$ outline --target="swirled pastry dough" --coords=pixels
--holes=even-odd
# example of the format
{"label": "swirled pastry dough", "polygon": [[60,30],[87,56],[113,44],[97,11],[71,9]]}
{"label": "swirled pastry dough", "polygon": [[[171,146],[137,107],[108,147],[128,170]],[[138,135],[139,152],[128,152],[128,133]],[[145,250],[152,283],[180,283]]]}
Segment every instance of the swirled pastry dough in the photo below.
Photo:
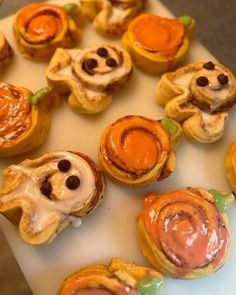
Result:
{"label": "swirled pastry dough", "polygon": [[48,153],[38,159],[32,160],[26,160],[16,165],[12,165],[4,169],[3,176],[4,187],[0,192],[0,212],[4,214],[8,219],[19,226],[19,231],[21,236],[24,241],[30,244],[35,245],[43,244],[51,242],[61,230],[71,223],[78,227],[81,222],[81,218],[91,213],[101,204],[105,185],[103,176],[98,168],[90,158],[80,153],[59,151]]}
{"label": "swirled pastry dough", "polygon": [[94,28],[100,33],[104,35],[113,36],[117,36],[122,35],[127,28],[129,23],[142,9],[147,1],[148,0],[88,0],[80,0],[80,8],[84,16],[88,19],[93,22]]}
{"label": "swirled pastry dough", "polygon": [[106,45],[99,47],[93,47],[82,50],[77,49],[71,50],[58,49],[55,53],[47,69],[46,75],[50,86],[54,87],[56,91],[62,94],[69,94],[69,106],[74,110],[78,112],[90,114],[99,112],[106,108],[110,104],[112,97],[112,92],[125,85],[129,78],[132,72],[132,63],[129,54],[124,50],[114,45]]}
{"label": "swirled pastry dough", "polygon": [[49,114],[50,109],[56,106],[59,100],[57,94],[49,88],[43,88],[34,94],[26,88],[15,86],[2,81],[0,81],[0,158],[12,156],[33,150],[44,142],[47,136],[50,127]]}
{"label": "swirled pastry dough", "polygon": [[132,263],[128,263],[118,258],[113,258],[108,265],[98,264],[89,265],[83,268],[66,278],[58,290],[57,295],[70,295],[74,294],[81,295],[136,295],[141,294],[150,295],[157,294],[163,285],[163,278],[161,274],[155,270]]}
{"label": "swirled pastry dough", "polygon": [[101,136],[100,142],[99,159],[102,167],[105,172],[114,179],[126,185],[135,186],[142,186],[147,185],[155,181],[168,177],[170,173],[174,170],[175,164],[175,155],[173,149],[182,133],[181,127],[175,122],[171,120],[165,119],[158,121],[139,116],[127,116],[119,119],[105,129]]}
{"label": "swirled pastry dough", "polygon": [[190,16],[183,16],[176,19],[172,19],[161,17],[157,15],[145,13],[147,14],[142,14],[133,19],[129,25],[128,29],[122,37],[122,45],[130,54],[135,65],[141,70],[149,74],[161,74],[175,68],[176,66],[185,56],[189,47],[190,38],[196,22]]}
{"label": "swirled pastry dough", "polygon": [[224,129],[225,122],[228,116],[227,110],[236,102],[236,80],[232,73],[225,67],[217,63],[200,61],[183,67],[174,72],[164,74],[159,82],[157,86],[157,99],[158,103],[164,106],[167,116],[177,121],[182,123],[183,131],[187,138],[193,141],[204,143],[208,143],[213,142],[222,137]]}
{"label": "swirled pastry dough", "polygon": [[60,47],[67,48],[71,48],[80,38],[80,30],[78,25],[79,23],[80,15],[77,4],[66,5],[63,7],[43,2],[41,3],[33,3],[24,7],[16,14],[14,22],[14,33],[17,44],[24,57],[35,60],[42,61],[48,61],[54,53],[56,49]]}
{"label": "swirled pastry dough", "polygon": [[4,36],[2,32],[0,32],[0,75],[1,75],[6,65],[9,64],[13,56],[13,51],[11,47]]}
{"label": "swirled pastry dough", "polygon": [[234,198],[232,194],[221,193],[215,190],[211,190],[207,191],[200,188],[188,188],[186,189],[173,191],[160,195],[153,193],[146,196],[144,202],[144,208],[137,218],[138,224],[138,242],[144,256],[160,271],[173,277],[192,279],[208,275],[218,270],[225,262],[229,254],[230,246],[230,234],[226,212],[228,208],[233,202]]}

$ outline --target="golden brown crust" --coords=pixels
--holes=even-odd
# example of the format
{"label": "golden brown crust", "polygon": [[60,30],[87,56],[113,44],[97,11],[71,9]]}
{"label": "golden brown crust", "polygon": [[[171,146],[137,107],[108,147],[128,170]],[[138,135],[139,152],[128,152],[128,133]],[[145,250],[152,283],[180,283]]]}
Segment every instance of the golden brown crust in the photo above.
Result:
{"label": "golden brown crust", "polygon": [[0,31],[0,75],[2,74],[6,66],[10,63],[12,59],[14,54],[12,49],[10,45],[7,41],[3,34]]}
{"label": "golden brown crust", "polygon": [[225,170],[227,179],[230,186],[235,195],[236,193],[236,141],[233,141],[229,147],[225,156]]}

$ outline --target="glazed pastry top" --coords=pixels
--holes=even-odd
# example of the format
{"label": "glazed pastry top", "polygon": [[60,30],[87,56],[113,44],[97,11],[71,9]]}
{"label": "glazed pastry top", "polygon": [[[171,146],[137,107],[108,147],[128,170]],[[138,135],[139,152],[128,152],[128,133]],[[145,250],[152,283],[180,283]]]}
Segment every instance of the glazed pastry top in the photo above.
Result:
{"label": "glazed pastry top", "polygon": [[55,221],[59,221],[68,217],[75,226],[80,224],[80,219],[73,216],[73,212],[82,208],[90,201],[96,189],[93,171],[87,161],[82,157],[76,154],[68,152],[56,152],[47,154],[36,160],[26,160],[18,165],[9,166],[7,173],[9,175],[16,174],[15,183],[9,188],[9,192],[5,193],[1,198],[1,203],[5,203],[17,200],[20,202],[25,202],[31,204],[33,209],[31,219],[30,230],[35,233],[41,231],[50,224]]}

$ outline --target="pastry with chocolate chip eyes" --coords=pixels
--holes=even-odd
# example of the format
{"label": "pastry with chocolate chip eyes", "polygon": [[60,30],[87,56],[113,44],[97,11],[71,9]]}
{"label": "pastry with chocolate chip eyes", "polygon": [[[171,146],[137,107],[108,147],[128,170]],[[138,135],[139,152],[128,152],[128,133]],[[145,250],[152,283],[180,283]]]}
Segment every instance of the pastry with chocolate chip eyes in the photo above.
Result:
{"label": "pastry with chocolate chip eyes", "polygon": [[139,116],[127,116],[119,119],[105,129],[101,136],[100,143],[99,158],[102,168],[108,176],[124,185],[133,186],[144,186],[167,177],[172,173],[175,167],[175,159],[174,148],[182,134],[182,130],[179,124],[172,120],[165,118],[159,121]]}
{"label": "pastry with chocolate chip eyes", "polygon": [[2,74],[4,69],[5,69],[5,66],[9,64],[12,59],[13,55],[13,51],[11,47],[6,39],[2,33],[0,31],[0,75]]}
{"label": "pastry with chocolate chip eyes", "polygon": [[233,194],[222,193],[214,189],[208,190],[200,188],[188,188],[173,191],[162,194],[151,193],[146,196],[144,200],[144,208],[137,218],[138,226],[138,241],[143,254],[150,262],[154,267],[163,273],[176,278],[189,279],[193,279],[205,276],[214,273],[224,265],[229,255],[231,243],[231,236],[228,223],[227,210],[232,205],[234,198]]}
{"label": "pastry with chocolate chip eyes", "polygon": [[100,112],[106,108],[110,103],[112,99],[112,92],[124,86],[130,78],[132,71],[132,63],[129,55],[126,51],[115,45],[103,45],[82,50],[78,49],[69,50],[61,49],[57,49],[48,67],[46,74],[49,85],[53,87],[61,95],[65,94],[69,95],[68,102],[70,107],[75,111],[81,113],[91,114]]}
{"label": "pastry with chocolate chip eyes", "polygon": [[45,244],[51,242],[56,236],[61,231],[70,224],[78,227],[81,223],[81,218],[90,214],[101,204],[105,187],[105,181],[103,176],[96,164],[86,155],[76,152],[59,151],[48,153],[37,159],[33,160],[26,160],[16,165],[12,165],[4,169],[3,174],[3,187],[0,193],[0,212],[10,221],[19,226],[19,232],[22,239],[29,244],[36,245]]}
{"label": "pastry with chocolate chip eyes", "polygon": [[214,142],[222,137],[224,130],[225,122],[228,116],[227,110],[232,107],[236,100],[236,81],[234,75],[226,68],[222,65],[212,61],[206,62],[201,61],[183,67],[174,72],[167,73],[162,76],[157,86],[157,102],[165,107],[165,111],[167,116],[181,123],[183,128],[183,132],[189,140],[202,143],[209,143]]}
{"label": "pastry with chocolate chip eyes", "polygon": [[80,8],[83,15],[89,20],[93,22],[93,25],[97,32],[103,35],[114,36],[118,36],[122,35],[127,28],[129,23],[143,8],[147,0],[114,0],[80,0]]}
{"label": "pastry with chocolate chip eyes", "polygon": [[163,278],[160,272],[153,269],[135,264],[136,263],[129,263],[118,258],[113,258],[108,265],[99,264],[95,264],[87,266],[74,273],[65,279],[57,293],[57,295],[154,295],[159,294],[160,289],[163,287]]}
{"label": "pastry with chocolate chip eyes", "polygon": [[48,61],[52,56],[57,48],[61,47],[66,48],[72,48],[80,38],[80,20],[81,16],[77,4],[67,4],[63,7],[60,6],[41,2],[43,3],[33,3],[24,7],[19,11],[17,13],[14,20],[14,34],[16,42],[20,50],[26,58],[39,61]]}

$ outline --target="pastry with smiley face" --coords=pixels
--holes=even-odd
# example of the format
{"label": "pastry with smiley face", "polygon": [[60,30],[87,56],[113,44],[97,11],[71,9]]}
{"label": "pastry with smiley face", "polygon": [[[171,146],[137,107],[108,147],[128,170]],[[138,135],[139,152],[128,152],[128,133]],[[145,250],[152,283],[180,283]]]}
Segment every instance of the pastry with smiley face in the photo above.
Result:
{"label": "pastry with smiley face", "polygon": [[155,270],[150,268],[138,265],[134,263],[129,263],[118,258],[113,258],[108,265],[98,264],[89,265],[83,268],[66,278],[58,290],[57,295],[70,295],[74,294],[79,295],[154,295],[159,294],[160,289],[163,287],[163,279],[162,274]]}
{"label": "pastry with smiley face", "polygon": [[33,94],[31,91],[23,87],[18,87],[2,81],[0,81],[0,158],[8,157],[24,153],[33,150],[42,144],[47,137],[50,125],[49,111],[58,104],[59,100],[57,93],[47,87],[41,89]]}
{"label": "pastry with smiley face", "polygon": [[161,74],[175,68],[184,58],[188,50],[192,33],[195,26],[195,21],[189,16],[182,16],[176,19],[172,19],[161,17],[157,15],[144,13],[133,19],[129,25],[128,29],[123,36],[122,41],[122,45],[130,54],[135,65],[142,71],[149,74]]}
{"label": "pastry with smiley face", "polygon": [[112,99],[112,92],[124,86],[130,78],[132,71],[132,63],[129,55],[126,51],[119,47],[114,45],[103,45],[82,50],[78,49],[67,50],[63,49],[57,49],[48,67],[46,74],[49,85],[53,87],[59,94],[65,94],[69,95],[68,102],[70,107],[77,112],[90,114],[97,113],[105,109],[110,103]]}
{"label": "pastry with smiley face", "polygon": [[13,55],[13,51],[11,47],[2,33],[0,31],[0,75],[2,74],[4,69],[7,64],[9,64],[12,59]]}
{"label": "pastry with smiley face", "polygon": [[138,241],[143,254],[150,262],[154,267],[163,273],[176,278],[187,279],[193,279],[205,276],[213,273],[220,269],[226,261],[229,255],[231,243],[231,236],[228,223],[227,210],[232,205],[234,198],[233,194],[223,193],[213,189],[207,190],[200,188],[189,188],[172,191],[162,194],[151,193],[147,195],[144,200],[144,208],[137,218],[138,226]]}
{"label": "pastry with smiley face", "polygon": [[143,8],[147,0],[89,0],[80,0],[80,8],[83,15],[89,20],[93,22],[93,25],[97,32],[103,35],[114,36],[118,36],[122,35],[127,28],[129,23]]}
{"label": "pastry with smiley face", "polygon": [[19,232],[22,239],[29,244],[36,245],[45,244],[51,242],[56,236],[61,231],[70,224],[78,227],[81,223],[81,218],[90,214],[101,204],[105,187],[105,181],[103,176],[96,164],[86,155],[76,152],[59,151],[48,153],[37,159],[33,160],[26,160],[16,165],[12,165],[4,169],[3,174],[3,188],[0,192],[0,212],[7,217],[10,221],[19,226]]}
{"label": "pastry with smiley face", "polygon": [[42,3],[32,3],[22,8],[16,15],[14,21],[14,34],[16,42],[20,50],[26,58],[39,61],[48,61],[52,56],[57,48],[61,47],[66,48],[71,48],[80,38],[80,21],[81,17],[77,4],[68,4],[63,7],[47,3],[40,2]]}
{"label": "pastry with smiley face", "polygon": [[183,67],[174,72],[167,73],[162,76],[157,86],[157,99],[158,103],[164,106],[167,116],[181,123],[183,128],[183,132],[189,140],[202,143],[209,143],[214,142],[222,137],[224,130],[225,122],[228,116],[227,110],[236,102],[236,81],[234,75],[226,68],[222,65],[212,61],[206,62],[200,61]]}
{"label": "pastry with smiley face", "polygon": [[167,177],[171,174],[175,166],[175,159],[174,148],[178,140],[181,136],[182,130],[179,124],[172,120],[165,118],[159,121],[139,116],[127,116],[119,119],[105,129],[101,136],[100,143],[99,157],[100,163],[105,173],[115,180],[125,185],[134,186],[144,186]]}

